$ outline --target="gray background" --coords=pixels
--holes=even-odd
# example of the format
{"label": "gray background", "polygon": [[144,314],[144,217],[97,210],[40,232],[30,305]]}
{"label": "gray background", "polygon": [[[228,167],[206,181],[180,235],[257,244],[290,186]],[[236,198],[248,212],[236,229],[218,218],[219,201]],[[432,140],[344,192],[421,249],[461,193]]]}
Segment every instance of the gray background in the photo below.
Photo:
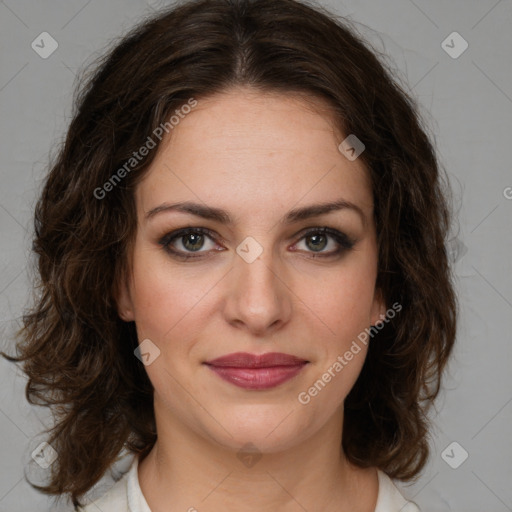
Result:
{"label": "gray background", "polygon": [[[451,181],[460,225],[453,233],[454,262],[460,301],[460,322],[456,351],[433,416],[432,457],[420,479],[412,485],[398,484],[404,494],[418,503],[423,511],[512,512],[512,402],[512,335],[512,274],[510,253],[512,248],[512,178],[510,153],[512,129],[512,2],[508,0],[463,1],[375,0],[323,0],[320,4],[359,23],[359,30],[378,49],[386,53],[419,102]],[[44,0],[6,0],[0,2],[0,128],[1,160],[0,220],[1,238],[0,263],[0,331],[3,350],[12,347],[12,334],[30,294],[30,244],[34,201],[44,175],[50,150],[63,138],[69,118],[76,71],[114,39],[165,2],[137,0]],[[24,471],[35,481],[44,479],[44,470],[30,462],[32,451],[43,441],[39,433],[50,418],[45,410],[27,405],[24,395],[24,378],[15,366],[1,359],[0,364],[0,444],[0,511],[66,510],[32,489],[24,480]],[[40,57],[30,45],[45,30],[58,42],[58,48],[47,60]],[[456,30],[470,45],[458,58],[453,58],[442,48],[442,42]],[[454,52],[461,48],[460,41],[447,39]],[[95,490],[99,492],[109,485],[108,479]],[[460,464],[466,451],[469,457]]]}

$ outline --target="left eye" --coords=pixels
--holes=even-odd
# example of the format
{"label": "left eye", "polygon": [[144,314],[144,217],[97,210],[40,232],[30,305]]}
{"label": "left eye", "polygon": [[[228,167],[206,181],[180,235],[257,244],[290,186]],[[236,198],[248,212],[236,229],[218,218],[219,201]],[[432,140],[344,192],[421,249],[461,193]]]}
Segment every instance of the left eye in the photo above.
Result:
{"label": "left eye", "polygon": [[[355,241],[351,239],[345,234],[337,230],[326,227],[322,228],[316,228],[305,233],[301,238],[308,249],[312,249],[313,254],[312,257],[326,257],[338,255],[353,248]],[[333,247],[330,251],[323,251],[329,244],[329,239],[334,240]]]}
{"label": "left eye", "polygon": [[[205,253],[215,250],[215,240],[212,232],[205,228],[186,228],[170,233],[162,238],[159,242],[168,253],[177,258],[188,259],[202,257],[190,255],[193,253]],[[352,248],[355,242],[348,237],[343,233],[334,229],[325,227],[321,228],[316,228],[303,234],[299,241],[303,241],[306,247],[305,251],[313,253],[312,257],[327,257],[336,255]],[[212,244],[209,249],[204,250],[205,239],[209,239]],[[324,251],[329,245],[329,240],[333,241],[330,245],[333,246],[330,251]],[[177,247],[179,241],[180,248]],[[295,244],[295,247],[300,244]]]}
{"label": "left eye", "polygon": [[[319,234],[310,234],[304,237],[300,240],[303,240],[306,247],[310,249],[314,252],[320,252],[324,249],[329,245],[329,240],[330,236],[321,233]],[[336,248],[336,243],[331,243],[331,247],[333,244]],[[332,236],[331,239],[332,242]]]}

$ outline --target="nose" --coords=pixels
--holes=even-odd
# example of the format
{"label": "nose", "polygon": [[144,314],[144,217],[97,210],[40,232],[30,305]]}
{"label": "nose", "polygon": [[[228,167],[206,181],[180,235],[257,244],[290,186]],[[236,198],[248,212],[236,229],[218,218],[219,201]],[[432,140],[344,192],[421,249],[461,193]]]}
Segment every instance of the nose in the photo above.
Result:
{"label": "nose", "polygon": [[273,333],[288,323],[292,312],[292,306],[293,292],[287,279],[284,267],[277,260],[273,261],[271,251],[265,250],[253,261],[245,259],[236,253],[234,257],[233,267],[227,277],[228,281],[226,292],[224,314],[228,323],[253,335],[260,336]]}

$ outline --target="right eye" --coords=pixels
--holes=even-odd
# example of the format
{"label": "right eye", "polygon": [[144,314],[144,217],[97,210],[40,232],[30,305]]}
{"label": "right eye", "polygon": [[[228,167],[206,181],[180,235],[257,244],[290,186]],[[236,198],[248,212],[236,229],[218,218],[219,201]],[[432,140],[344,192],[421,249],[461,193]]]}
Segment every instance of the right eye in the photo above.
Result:
{"label": "right eye", "polygon": [[[197,227],[199,228],[183,228],[172,232],[165,235],[159,242],[163,247],[165,251],[178,258],[182,259],[201,258],[201,254],[209,252],[216,249],[210,248],[210,250],[201,250],[204,246],[206,238],[214,242],[213,234],[209,229]],[[199,253],[199,256],[194,256],[193,253]]]}

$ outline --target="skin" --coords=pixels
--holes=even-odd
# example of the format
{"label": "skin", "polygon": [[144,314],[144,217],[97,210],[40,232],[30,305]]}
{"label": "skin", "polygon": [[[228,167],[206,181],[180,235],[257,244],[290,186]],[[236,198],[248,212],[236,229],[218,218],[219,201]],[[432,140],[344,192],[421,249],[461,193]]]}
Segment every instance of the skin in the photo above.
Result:
{"label": "skin", "polygon": [[[298,402],[298,394],[309,389],[366,328],[378,322],[386,309],[375,286],[378,262],[371,187],[367,171],[359,159],[350,162],[337,148],[344,136],[337,132],[325,104],[319,99],[255,92],[241,87],[202,100],[173,130],[135,192],[138,220],[137,234],[130,255],[130,270],[118,298],[118,310],[122,319],[135,322],[140,342],[148,338],[161,352],[145,369],[154,387],[154,404],[158,439],[152,451],[139,465],[139,483],[152,512],[209,511],[373,511],[379,494],[376,468],[361,469],[348,463],[341,450],[343,402],[361,371],[368,347],[360,344],[362,350],[305,406]],[[287,382],[268,390],[245,390],[223,380],[202,363],[223,355],[240,351],[253,353],[284,352],[310,361],[300,373]],[[226,210],[234,222],[229,225],[169,209],[145,219],[147,212],[161,204],[192,201]],[[286,225],[278,223],[291,209],[341,199],[356,204],[362,211],[364,218],[351,208],[342,209]],[[187,261],[174,258],[159,243],[163,236],[183,227],[203,227],[212,230],[215,238],[204,237],[203,244],[189,237],[174,240],[171,246],[185,254],[201,256]],[[325,226],[337,229],[356,241],[352,248],[332,257],[314,258],[315,253],[333,253],[339,244],[330,235],[316,247],[303,231]],[[264,251],[250,264],[235,252],[247,236],[255,239]],[[253,443],[262,458],[249,467],[236,456],[245,443]]]}

